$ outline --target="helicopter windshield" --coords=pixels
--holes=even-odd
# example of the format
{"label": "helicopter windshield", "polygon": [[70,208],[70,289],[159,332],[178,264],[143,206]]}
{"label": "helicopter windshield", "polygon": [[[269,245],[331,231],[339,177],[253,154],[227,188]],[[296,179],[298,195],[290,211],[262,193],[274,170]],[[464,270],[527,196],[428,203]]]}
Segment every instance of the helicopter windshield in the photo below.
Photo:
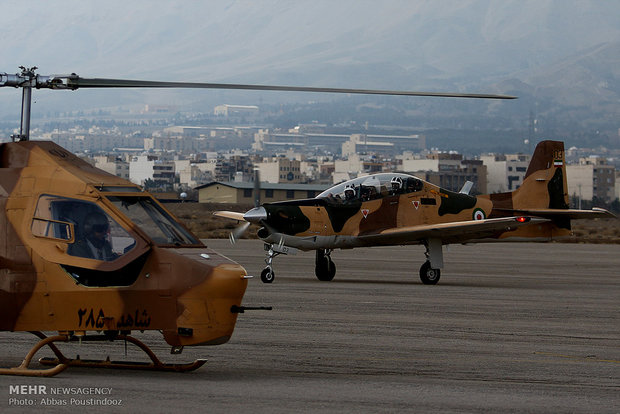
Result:
{"label": "helicopter windshield", "polygon": [[325,198],[329,200],[335,200],[344,202],[367,201],[400,194],[417,192],[423,190],[423,181],[416,177],[407,174],[397,173],[382,173],[372,175],[359,177],[355,179],[344,182],[330,188],[319,194],[316,198]]}
{"label": "helicopter windshield", "polygon": [[198,240],[149,197],[141,196],[108,196],[107,198],[124,214],[143,231],[150,237],[153,242],[159,245],[203,245]]}
{"label": "helicopter windshield", "polygon": [[68,242],[67,255],[105,261],[111,261],[115,260],[132,249],[136,243],[135,239],[122,227],[95,203],[81,200],[46,194],[39,198],[31,226],[31,231],[35,236],[54,240],[60,240]]}

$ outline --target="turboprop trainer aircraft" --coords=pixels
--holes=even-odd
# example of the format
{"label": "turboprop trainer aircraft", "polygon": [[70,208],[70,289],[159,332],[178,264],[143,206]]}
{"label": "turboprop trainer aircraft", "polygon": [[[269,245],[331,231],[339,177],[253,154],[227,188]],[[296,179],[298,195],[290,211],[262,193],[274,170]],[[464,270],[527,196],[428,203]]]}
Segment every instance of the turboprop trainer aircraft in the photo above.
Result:
{"label": "turboprop trainer aircraft", "polygon": [[275,276],[272,266],[272,259],[279,254],[290,254],[297,250],[316,250],[315,274],[319,280],[328,281],[334,279],[336,268],[330,256],[334,249],[394,245],[424,245],[426,260],[420,269],[420,278],[424,284],[437,284],[443,264],[442,246],[447,244],[510,241],[550,241],[571,235],[571,219],[615,217],[604,209],[580,210],[569,209],[563,141],[543,141],[538,144],[522,184],[516,191],[478,196],[469,195],[471,183],[458,193],[446,190],[411,175],[396,173],[383,173],[360,177],[337,185],[324,191],[315,198],[262,204],[244,213],[220,211],[215,215],[248,222],[230,236],[233,242],[250,223],[260,224],[257,236],[264,241],[267,252],[266,266],[261,275],[262,282],[272,282]]}

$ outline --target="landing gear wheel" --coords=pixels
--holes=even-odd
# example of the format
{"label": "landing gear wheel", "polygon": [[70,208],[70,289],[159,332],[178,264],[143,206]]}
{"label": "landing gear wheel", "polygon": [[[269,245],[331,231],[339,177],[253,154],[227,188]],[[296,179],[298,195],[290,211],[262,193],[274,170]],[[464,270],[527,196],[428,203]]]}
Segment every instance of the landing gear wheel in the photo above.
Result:
{"label": "landing gear wheel", "polygon": [[423,284],[430,285],[436,285],[440,278],[440,269],[435,269],[431,268],[430,262],[426,261],[420,268],[420,278]]}
{"label": "landing gear wheel", "polygon": [[272,283],[275,277],[275,274],[271,267],[265,267],[261,273],[261,281],[264,283]]}
{"label": "landing gear wheel", "polygon": [[315,274],[318,280],[323,281],[330,281],[334,279],[336,272],[336,267],[333,261],[328,257],[324,257],[316,262],[315,270]]}

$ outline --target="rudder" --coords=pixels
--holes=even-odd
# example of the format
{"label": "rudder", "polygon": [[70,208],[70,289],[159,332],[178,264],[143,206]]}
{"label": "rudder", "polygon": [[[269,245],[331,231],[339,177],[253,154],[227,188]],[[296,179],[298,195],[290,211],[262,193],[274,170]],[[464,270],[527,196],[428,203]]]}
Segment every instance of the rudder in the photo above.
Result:
{"label": "rudder", "polygon": [[535,150],[525,176],[524,181],[520,188],[513,192],[513,208],[517,209],[536,208],[559,209],[569,209],[568,191],[566,173],[564,143],[560,141],[546,141],[539,142]]}

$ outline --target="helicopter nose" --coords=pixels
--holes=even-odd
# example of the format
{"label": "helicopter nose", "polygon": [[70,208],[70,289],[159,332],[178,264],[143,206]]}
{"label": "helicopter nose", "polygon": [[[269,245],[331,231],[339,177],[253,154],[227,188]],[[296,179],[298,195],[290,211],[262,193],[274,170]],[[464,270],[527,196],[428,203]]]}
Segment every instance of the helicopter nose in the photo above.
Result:
{"label": "helicopter nose", "polygon": [[264,207],[260,206],[261,207],[256,207],[250,210],[244,214],[243,218],[247,221],[253,223],[259,223],[263,220],[267,220],[267,213]]}

